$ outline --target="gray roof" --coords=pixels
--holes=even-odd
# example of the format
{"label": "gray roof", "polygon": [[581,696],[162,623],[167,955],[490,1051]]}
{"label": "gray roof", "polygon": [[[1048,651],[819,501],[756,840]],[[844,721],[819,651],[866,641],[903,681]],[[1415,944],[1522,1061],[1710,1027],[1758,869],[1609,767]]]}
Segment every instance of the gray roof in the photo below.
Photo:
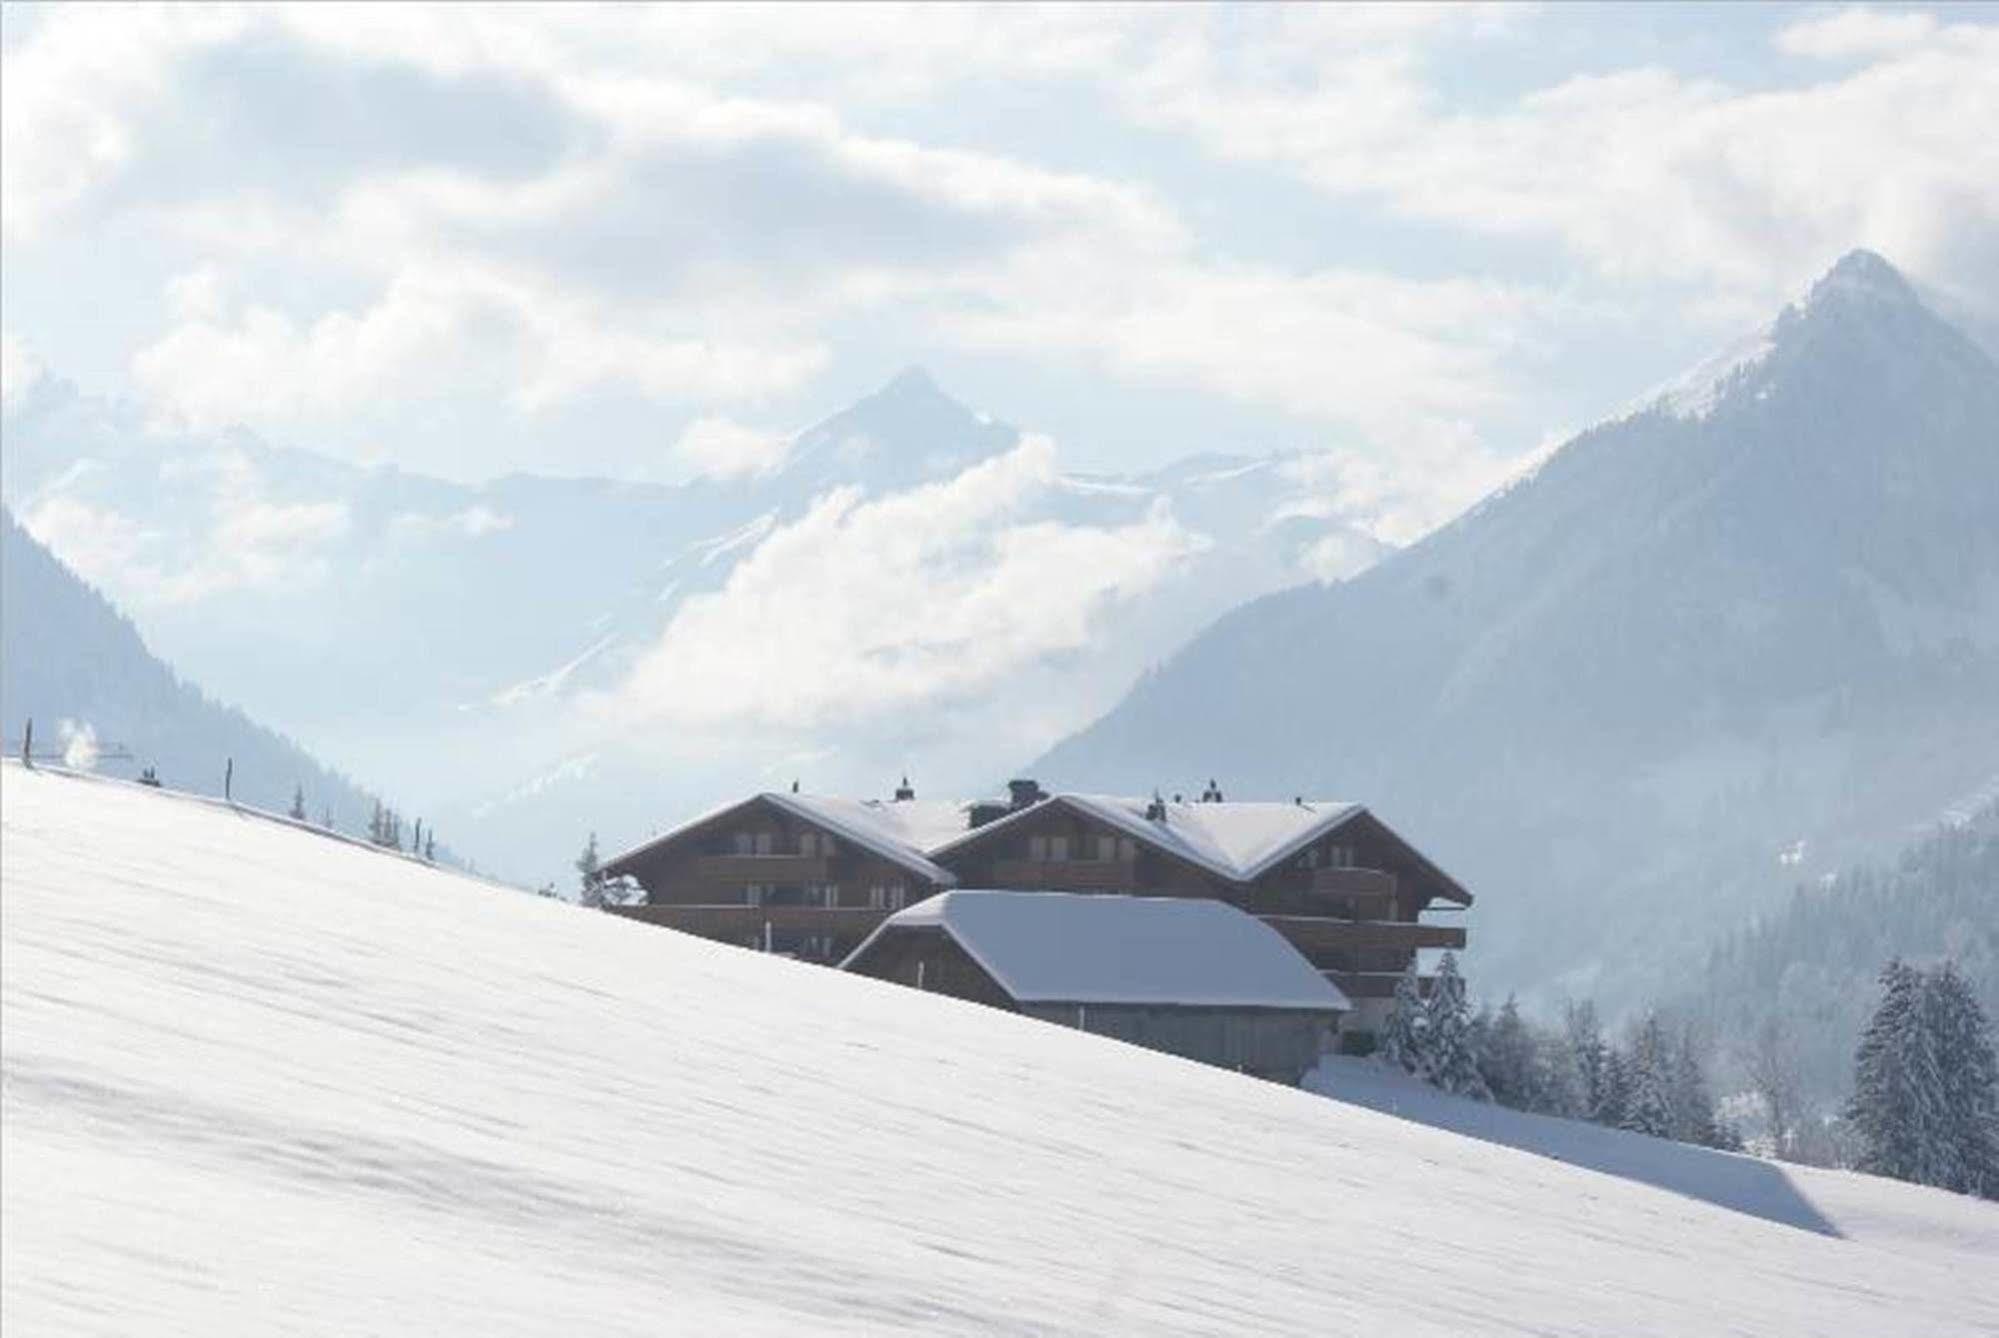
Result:
{"label": "gray roof", "polygon": [[1026,1003],[1135,1004],[1346,1011],[1349,1000],[1272,928],[1235,907],[1214,900],[991,890],[956,890],[939,894],[890,917],[846,960],[849,967],[861,960],[878,940],[903,928],[938,928],[953,939],[1016,1001]]}

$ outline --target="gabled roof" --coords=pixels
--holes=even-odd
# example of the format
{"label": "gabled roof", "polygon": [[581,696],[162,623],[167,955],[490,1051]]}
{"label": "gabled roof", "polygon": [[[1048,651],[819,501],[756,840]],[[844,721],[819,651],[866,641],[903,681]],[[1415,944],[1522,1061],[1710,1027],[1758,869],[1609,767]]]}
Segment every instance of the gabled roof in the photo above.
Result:
{"label": "gabled roof", "polygon": [[763,793],[713,809],[604,862],[604,872],[615,876],[634,860],[707,824],[763,802],[833,833],[940,886],[955,884],[955,874],[925,856],[924,847],[963,829],[966,819],[961,806],[951,801],[919,801],[875,802],[781,792]]}
{"label": "gabled roof", "polygon": [[1361,804],[1335,801],[1302,801],[1290,803],[1165,803],[1165,818],[1159,822],[1145,817],[1151,801],[1139,798],[1064,792],[966,833],[930,851],[934,857],[1002,829],[1049,804],[1063,804],[1231,881],[1250,881],[1317,838],[1333,831],[1366,812]]}
{"label": "gabled roof", "polygon": [[888,918],[844,963],[851,969],[881,937],[903,929],[936,927],[949,936],[1016,1001],[1024,1003],[1128,1004],[1305,1009],[1328,1012],[1349,1010],[1349,1001],[1273,929],[1239,909],[1214,900],[1014,891],[956,890],[939,894]]}

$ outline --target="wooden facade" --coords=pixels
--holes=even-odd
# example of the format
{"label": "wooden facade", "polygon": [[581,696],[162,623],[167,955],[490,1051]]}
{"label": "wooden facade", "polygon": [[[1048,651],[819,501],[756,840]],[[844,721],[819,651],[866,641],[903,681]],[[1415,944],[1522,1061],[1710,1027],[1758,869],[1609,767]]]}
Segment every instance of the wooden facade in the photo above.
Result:
{"label": "wooden facade", "polygon": [[[609,861],[606,873],[632,877],[645,889],[646,903],[620,913],[733,943],[837,964],[889,915],[951,886],[1206,898],[1233,904],[1274,928],[1357,1005],[1348,1028],[1370,1030],[1384,1014],[1396,980],[1420,949],[1463,949],[1464,926],[1424,920],[1427,911],[1464,909],[1472,896],[1363,807],[1297,804],[1300,838],[1251,868],[1200,852],[1176,830],[1227,817],[1227,805],[1165,805],[1034,791],[1026,803],[998,809],[1000,817],[923,849],[863,828],[854,811],[896,815],[892,803],[868,809],[848,804],[833,818],[813,807],[837,802],[762,794]],[[1274,805],[1261,805],[1259,821],[1288,817]]]}

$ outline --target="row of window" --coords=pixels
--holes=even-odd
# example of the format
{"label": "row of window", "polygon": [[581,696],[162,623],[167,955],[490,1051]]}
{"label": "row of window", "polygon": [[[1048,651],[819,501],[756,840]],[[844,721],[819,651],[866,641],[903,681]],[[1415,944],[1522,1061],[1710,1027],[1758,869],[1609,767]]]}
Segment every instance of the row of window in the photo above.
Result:
{"label": "row of window", "polygon": [[[771,855],[780,853],[776,848],[777,838],[775,833],[768,831],[751,832],[739,831],[732,835],[732,850],[735,855]],[[801,856],[831,856],[836,853],[834,838],[828,834],[806,830],[798,835],[795,853]]]}
{"label": "row of window", "polygon": [[1073,858],[1099,862],[1121,861],[1128,863],[1135,861],[1137,854],[1136,842],[1131,838],[1094,834],[1083,837],[1075,845],[1076,853],[1072,855],[1072,842],[1068,836],[1033,836],[1029,838],[1027,859],[1037,862],[1067,861]]}
{"label": "row of window", "polygon": [[[904,884],[877,885],[868,888],[868,905],[870,909],[894,911],[902,909],[907,903],[907,888]],[[803,887],[803,905],[831,908],[841,905],[841,891],[839,883],[815,883]],[[744,903],[753,907],[774,904],[779,888],[772,884],[750,883],[744,886]]]}
{"label": "row of window", "polygon": [[1317,846],[1309,847],[1300,855],[1299,868],[1314,869],[1322,866],[1330,868],[1349,868],[1358,867],[1354,847],[1334,844],[1323,849]]}

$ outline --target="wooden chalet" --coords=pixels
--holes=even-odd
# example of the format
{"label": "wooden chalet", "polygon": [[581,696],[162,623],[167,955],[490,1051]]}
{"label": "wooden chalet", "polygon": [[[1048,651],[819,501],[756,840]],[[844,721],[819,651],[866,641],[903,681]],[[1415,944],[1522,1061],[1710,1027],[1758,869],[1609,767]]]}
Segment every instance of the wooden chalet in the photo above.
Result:
{"label": "wooden chalet", "polygon": [[906,783],[892,800],[866,801],[768,792],[712,812],[606,862],[605,876],[633,878],[644,888],[646,902],[618,913],[716,939],[827,963],[839,963],[894,912],[955,887],[1208,899],[1238,907],[1276,930],[1353,1003],[1343,1029],[1370,1031],[1385,1017],[1396,981],[1419,949],[1462,949],[1467,939],[1463,924],[1426,918],[1469,908],[1473,896],[1361,804],[1310,800],[1246,803],[1224,801],[1214,785],[1196,802],[1047,792],[1021,780],[1007,800],[966,803],[916,800]]}

